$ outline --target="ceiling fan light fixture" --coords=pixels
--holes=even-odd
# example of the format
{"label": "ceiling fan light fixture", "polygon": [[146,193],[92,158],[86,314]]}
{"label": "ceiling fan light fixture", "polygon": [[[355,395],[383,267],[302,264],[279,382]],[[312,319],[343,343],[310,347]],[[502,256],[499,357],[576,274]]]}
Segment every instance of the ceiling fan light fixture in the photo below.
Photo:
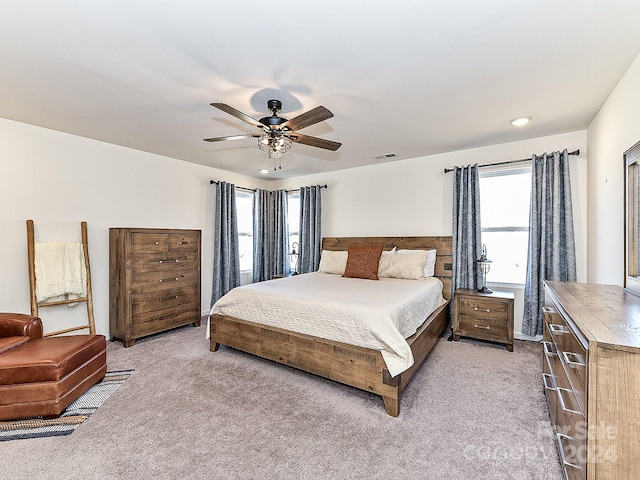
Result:
{"label": "ceiling fan light fixture", "polygon": [[281,158],[292,146],[293,141],[299,143],[314,147],[335,151],[340,148],[341,143],[312,136],[297,133],[297,131],[333,117],[333,113],[323,106],[316,107],[289,120],[278,115],[282,107],[282,102],[273,98],[267,102],[268,109],[272,112],[272,115],[258,120],[226,104],[213,102],[210,105],[223,111],[261,130],[261,134],[242,134],[202,139],[208,142],[214,142],[252,138],[256,138],[259,149],[267,152],[268,158],[274,160],[274,170],[282,168]]}
{"label": "ceiling fan light fixture", "polygon": [[512,119],[510,122],[513,126],[519,127],[523,126],[527,124],[532,120],[532,116],[526,115],[528,116],[523,116]]}
{"label": "ceiling fan light fixture", "polygon": [[279,158],[291,148],[292,144],[291,140],[280,132],[275,131],[271,131],[260,136],[258,140],[258,146],[260,150],[267,151],[270,158]]}

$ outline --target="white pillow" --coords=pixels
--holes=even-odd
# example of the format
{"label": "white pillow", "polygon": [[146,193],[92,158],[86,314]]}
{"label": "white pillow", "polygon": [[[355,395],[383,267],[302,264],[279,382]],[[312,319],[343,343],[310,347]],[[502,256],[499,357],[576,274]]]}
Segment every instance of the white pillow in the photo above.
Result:
{"label": "white pillow", "polygon": [[415,251],[415,252],[398,255],[392,253],[381,256],[378,274],[379,278],[396,278],[418,280],[424,278],[424,272],[427,255],[427,251]]}
{"label": "white pillow", "polygon": [[405,249],[396,250],[398,254],[410,254],[418,252],[427,252],[427,257],[424,268],[424,277],[433,277],[435,273],[435,267],[437,252],[436,250],[419,250]]}
{"label": "white pillow", "polygon": [[319,272],[334,274],[343,275],[346,267],[348,255],[348,251],[336,251],[322,250],[319,268]]}

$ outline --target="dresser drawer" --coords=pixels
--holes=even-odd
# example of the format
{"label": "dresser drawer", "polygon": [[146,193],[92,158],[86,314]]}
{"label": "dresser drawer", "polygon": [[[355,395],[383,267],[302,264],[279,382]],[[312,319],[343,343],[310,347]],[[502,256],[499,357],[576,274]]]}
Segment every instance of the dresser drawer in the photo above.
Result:
{"label": "dresser drawer", "polygon": [[197,269],[199,266],[199,258],[197,253],[181,252],[166,252],[164,253],[142,253],[131,256],[132,267],[132,271],[134,275],[152,272],[178,272]]}
{"label": "dresser drawer", "polygon": [[460,334],[471,333],[484,336],[489,336],[501,339],[507,339],[507,327],[505,319],[485,318],[479,318],[462,315],[459,318],[459,328]]}
{"label": "dresser drawer", "polygon": [[196,323],[200,321],[199,305],[193,304],[185,304],[175,308],[153,312],[147,312],[143,315],[138,315],[133,317],[130,326],[132,334],[137,337],[148,335],[160,331],[191,323]]}
{"label": "dresser drawer", "polygon": [[135,279],[131,287],[132,294],[141,294],[143,293],[176,288],[198,288],[200,280],[198,273],[193,271],[193,269],[183,269],[178,271],[160,272],[151,272],[136,274],[134,275]]}
{"label": "dresser drawer", "polygon": [[142,253],[165,252],[168,248],[169,235],[165,233],[131,233],[131,249],[132,253]]}
{"label": "dresser drawer", "polygon": [[468,316],[481,319],[480,318],[496,320],[507,320],[509,317],[509,302],[501,301],[497,301],[494,299],[487,299],[480,297],[470,298],[472,297],[463,297],[458,300],[459,315]]}
{"label": "dresser drawer", "polygon": [[169,252],[195,252],[199,250],[199,235],[194,232],[185,232],[183,233],[172,233],[168,234],[168,248]]}
{"label": "dresser drawer", "polygon": [[198,288],[172,288],[170,289],[132,295],[131,304],[132,315],[135,317],[146,313],[170,309],[183,304],[192,304],[200,301]]}

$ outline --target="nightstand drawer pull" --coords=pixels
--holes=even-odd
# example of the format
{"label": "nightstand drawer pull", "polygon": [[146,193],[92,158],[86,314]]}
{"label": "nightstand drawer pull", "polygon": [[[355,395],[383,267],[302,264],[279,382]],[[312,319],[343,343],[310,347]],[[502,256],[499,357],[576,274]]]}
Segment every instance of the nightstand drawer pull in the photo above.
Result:
{"label": "nightstand drawer pull", "polygon": [[179,277],[175,277],[175,280],[174,278],[164,279],[159,279],[159,283],[162,283],[167,281],[171,281],[176,280],[174,281],[179,281]]}
{"label": "nightstand drawer pull", "polygon": [[[490,309],[482,309],[482,311],[489,312],[490,312]],[[475,312],[476,311],[477,311],[481,310],[477,307],[474,307]]]}
{"label": "nightstand drawer pull", "polygon": [[474,325],[475,328],[479,328],[489,330],[490,328],[490,326],[486,326],[475,324]]}

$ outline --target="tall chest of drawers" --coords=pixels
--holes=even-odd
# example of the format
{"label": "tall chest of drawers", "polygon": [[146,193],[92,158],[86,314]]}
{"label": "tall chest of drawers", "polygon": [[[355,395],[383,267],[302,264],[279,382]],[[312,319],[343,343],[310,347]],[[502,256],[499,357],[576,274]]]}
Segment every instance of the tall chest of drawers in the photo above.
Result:
{"label": "tall chest of drawers", "polygon": [[544,330],[543,384],[555,433],[560,459],[567,479],[640,479],[640,341],[640,299],[618,286],[588,284],[546,282],[545,287]]}
{"label": "tall chest of drawers", "polygon": [[110,334],[112,338],[122,339],[125,347],[132,346],[137,338],[191,323],[198,327],[200,323],[201,289],[201,232],[197,230],[181,230],[138,228],[110,228],[109,266],[110,287]]}

